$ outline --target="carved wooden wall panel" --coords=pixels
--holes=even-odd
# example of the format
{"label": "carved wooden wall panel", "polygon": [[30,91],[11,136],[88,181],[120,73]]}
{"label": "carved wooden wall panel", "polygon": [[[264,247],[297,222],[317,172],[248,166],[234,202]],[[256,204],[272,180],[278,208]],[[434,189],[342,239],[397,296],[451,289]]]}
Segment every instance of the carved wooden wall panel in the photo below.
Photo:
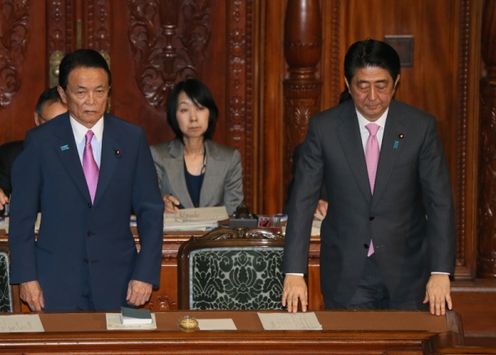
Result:
{"label": "carved wooden wall panel", "polygon": [[33,115],[34,106],[39,94],[44,87],[46,62],[44,56],[45,50],[44,46],[45,42],[45,6],[44,2],[36,1],[0,0],[0,142],[18,139],[23,139],[26,129],[34,126]]}
{"label": "carved wooden wall panel", "polygon": [[479,246],[478,273],[480,277],[496,278],[496,0],[486,0],[483,16],[482,37],[482,56],[485,64],[483,77],[480,84],[481,90],[480,100],[481,105],[480,118],[480,156],[479,179]]}

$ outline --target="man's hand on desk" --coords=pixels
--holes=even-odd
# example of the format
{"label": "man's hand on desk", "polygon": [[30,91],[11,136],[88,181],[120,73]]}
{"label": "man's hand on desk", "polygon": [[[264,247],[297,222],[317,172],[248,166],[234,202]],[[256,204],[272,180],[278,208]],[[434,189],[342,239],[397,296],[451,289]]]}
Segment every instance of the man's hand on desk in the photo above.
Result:
{"label": "man's hand on desk", "polygon": [[307,308],[308,300],[307,286],[303,276],[297,275],[286,274],[284,282],[282,297],[282,305],[287,306],[288,312],[292,312],[294,313],[298,311],[298,303],[301,303],[302,312],[306,312]]}
{"label": "man's hand on desk", "polygon": [[443,316],[445,315],[446,307],[446,303],[450,311],[452,308],[452,300],[450,294],[450,282],[448,274],[431,274],[428,282],[426,286],[426,290],[425,297],[422,303],[429,303],[430,313],[434,315]]}
{"label": "man's hand on desk", "polygon": [[32,311],[39,312],[45,307],[44,302],[43,292],[40,285],[38,281],[29,281],[20,284],[20,297],[23,301],[27,303],[29,307]]}
{"label": "man's hand on desk", "polygon": [[130,305],[137,306],[141,306],[148,302],[150,298],[152,291],[152,285],[148,283],[136,280],[130,280],[127,293],[126,300]]}

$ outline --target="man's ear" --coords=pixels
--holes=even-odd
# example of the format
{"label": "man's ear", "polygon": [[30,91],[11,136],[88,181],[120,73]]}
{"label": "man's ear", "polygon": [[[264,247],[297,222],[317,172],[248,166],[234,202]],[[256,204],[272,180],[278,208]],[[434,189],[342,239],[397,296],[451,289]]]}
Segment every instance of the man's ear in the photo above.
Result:
{"label": "man's ear", "polygon": [[34,121],[36,126],[39,126],[41,122],[40,122],[38,113],[36,112],[34,112]]}
{"label": "man's ear", "polygon": [[57,89],[57,91],[60,97],[62,102],[66,105],[67,105],[67,99],[64,89],[60,86],[58,84]]}
{"label": "man's ear", "polygon": [[394,87],[394,90],[396,90],[399,84],[400,79],[400,75],[399,73],[395,81],[394,85],[393,89]]}
{"label": "man's ear", "polygon": [[349,93],[351,94],[350,85],[346,77],[343,79],[345,80],[345,84]]}

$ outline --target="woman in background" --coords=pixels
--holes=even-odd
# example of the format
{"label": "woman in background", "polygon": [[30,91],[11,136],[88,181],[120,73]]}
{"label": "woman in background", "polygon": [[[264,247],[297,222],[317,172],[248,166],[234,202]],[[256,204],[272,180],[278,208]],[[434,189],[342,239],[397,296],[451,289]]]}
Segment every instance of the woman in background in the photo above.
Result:
{"label": "woman in background", "polygon": [[230,216],[243,201],[242,168],[239,151],[212,141],[218,114],[218,110],[210,91],[202,82],[196,79],[187,79],[176,84],[168,98],[167,105],[167,116],[168,124],[175,133],[176,139],[160,144],[152,146],[151,150],[158,176],[159,186],[163,197],[165,212],[174,213],[180,208],[206,207],[213,206],[225,206]]}

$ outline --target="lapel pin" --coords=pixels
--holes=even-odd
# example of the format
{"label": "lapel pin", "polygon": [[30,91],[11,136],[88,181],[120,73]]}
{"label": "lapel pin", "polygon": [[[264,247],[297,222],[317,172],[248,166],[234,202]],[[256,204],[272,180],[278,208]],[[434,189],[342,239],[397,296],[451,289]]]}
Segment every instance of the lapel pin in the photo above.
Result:
{"label": "lapel pin", "polygon": [[393,150],[397,150],[399,146],[399,141],[397,140],[395,140],[393,146]]}
{"label": "lapel pin", "polygon": [[64,151],[69,150],[69,148],[68,144],[64,144],[66,145],[63,145],[59,147],[60,151]]}
{"label": "lapel pin", "polygon": [[116,157],[120,157],[121,153],[120,149],[116,148],[115,150],[114,148],[114,154]]}
{"label": "lapel pin", "polygon": [[403,133],[399,133],[398,137],[399,139],[403,139],[405,136],[405,134]]}

